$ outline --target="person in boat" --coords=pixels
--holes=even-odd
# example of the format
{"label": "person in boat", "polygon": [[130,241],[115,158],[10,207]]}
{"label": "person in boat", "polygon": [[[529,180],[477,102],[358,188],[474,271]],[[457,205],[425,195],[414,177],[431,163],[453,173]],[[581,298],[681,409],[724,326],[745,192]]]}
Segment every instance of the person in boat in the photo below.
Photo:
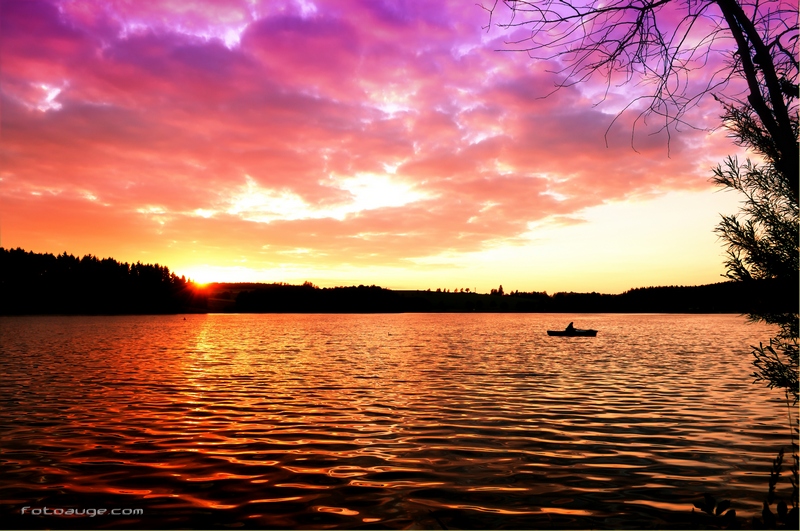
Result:
{"label": "person in boat", "polygon": [[570,322],[568,326],[566,327],[565,331],[568,332],[573,332],[575,329],[573,325],[573,322]]}

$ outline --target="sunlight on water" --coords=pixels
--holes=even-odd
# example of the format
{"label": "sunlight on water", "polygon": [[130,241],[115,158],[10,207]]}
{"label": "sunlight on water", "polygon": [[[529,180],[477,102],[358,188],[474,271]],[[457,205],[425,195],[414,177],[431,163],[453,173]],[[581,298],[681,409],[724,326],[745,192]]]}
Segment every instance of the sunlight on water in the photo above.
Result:
{"label": "sunlight on water", "polygon": [[[765,495],[771,460],[789,438],[781,396],[751,383],[749,345],[768,339],[771,331],[737,316],[593,315],[405,314],[397,315],[232,315],[0,318],[0,500],[14,527],[128,527],[411,528],[651,527],[691,521],[692,504],[706,493],[731,499],[739,515],[757,514]],[[23,507],[143,509],[141,515],[77,517],[20,514]],[[601,331],[596,338],[548,338],[545,329],[562,327],[569,321]]]}

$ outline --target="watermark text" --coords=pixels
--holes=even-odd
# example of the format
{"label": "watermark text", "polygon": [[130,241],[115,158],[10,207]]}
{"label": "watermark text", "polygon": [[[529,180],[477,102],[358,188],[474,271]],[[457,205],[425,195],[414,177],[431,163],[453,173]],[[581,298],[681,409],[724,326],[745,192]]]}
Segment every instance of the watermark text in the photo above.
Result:
{"label": "watermark text", "polygon": [[117,516],[123,516],[144,515],[144,510],[140,508],[113,508],[109,509],[105,508],[65,508],[39,507],[23,506],[20,511],[22,515],[43,516],[72,516],[76,517]]}

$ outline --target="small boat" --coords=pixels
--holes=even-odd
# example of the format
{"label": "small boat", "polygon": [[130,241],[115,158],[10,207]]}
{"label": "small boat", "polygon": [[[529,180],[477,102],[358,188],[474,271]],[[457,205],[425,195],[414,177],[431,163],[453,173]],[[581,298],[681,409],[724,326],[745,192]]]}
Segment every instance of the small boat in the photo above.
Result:
{"label": "small boat", "polygon": [[554,336],[577,337],[595,337],[598,332],[597,330],[587,329],[580,329],[574,328],[570,330],[547,330],[548,336]]}

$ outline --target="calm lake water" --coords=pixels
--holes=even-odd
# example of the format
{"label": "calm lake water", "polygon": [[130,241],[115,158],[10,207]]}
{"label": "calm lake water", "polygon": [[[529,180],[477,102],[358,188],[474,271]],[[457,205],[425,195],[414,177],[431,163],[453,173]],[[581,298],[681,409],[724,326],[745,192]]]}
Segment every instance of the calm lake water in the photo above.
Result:
{"label": "calm lake water", "polygon": [[[645,528],[689,525],[693,503],[707,493],[732,500],[738,515],[756,515],[766,494],[771,460],[790,437],[781,394],[752,383],[750,345],[769,339],[771,330],[731,315],[400,314],[396,315],[227,315],[0,318],[0,520],[13,527],[160,528]],[[562,328],[572,319],[577,327],[600,329],[597,338],[548,338],[547,328]],[[44,508],[87,512],[84,516],[34,516]],[[90,514],[99,508],[126,514]]]}

